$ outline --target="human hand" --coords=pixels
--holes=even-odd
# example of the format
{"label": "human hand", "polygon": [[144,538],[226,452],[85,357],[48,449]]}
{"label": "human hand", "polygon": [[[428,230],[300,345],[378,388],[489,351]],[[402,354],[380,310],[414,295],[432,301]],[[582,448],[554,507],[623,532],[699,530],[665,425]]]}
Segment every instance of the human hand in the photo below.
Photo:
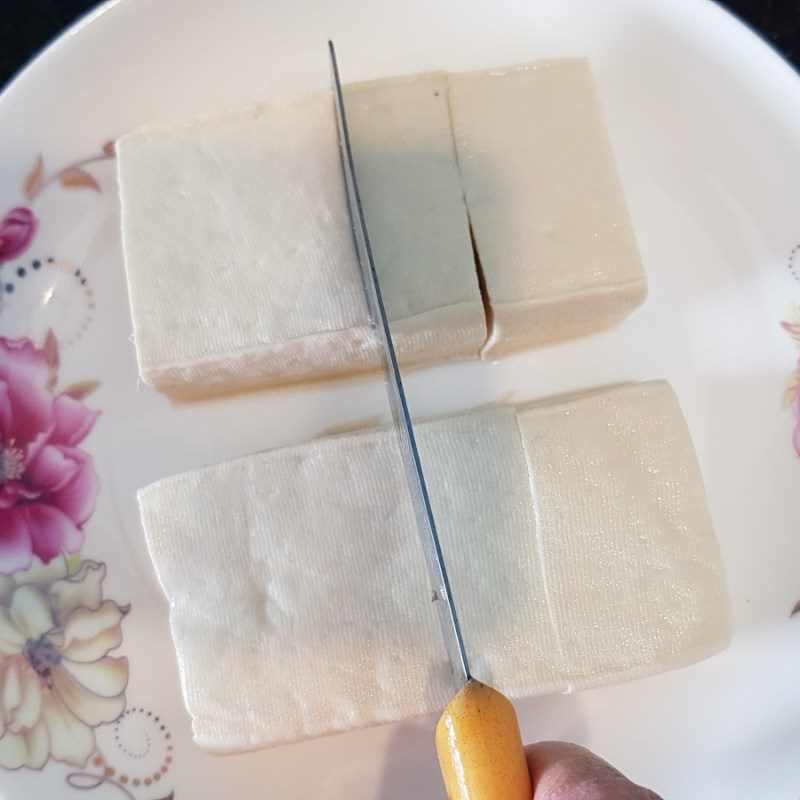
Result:
{"label": "human hand", "polygon": [[658,795],[631,782],[609,764],[582,747],[562,742],[545,742],[526,747],[526,757],[534,788],[534,800],[660,800]]}

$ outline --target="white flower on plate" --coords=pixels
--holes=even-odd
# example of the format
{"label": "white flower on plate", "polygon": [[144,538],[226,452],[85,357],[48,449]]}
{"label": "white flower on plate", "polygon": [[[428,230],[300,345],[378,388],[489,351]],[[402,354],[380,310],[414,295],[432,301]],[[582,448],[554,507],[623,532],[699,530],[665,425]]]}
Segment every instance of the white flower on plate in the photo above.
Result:
{"label": "white flower on plate", "polygon": [[95,746],[94,727],[114,720],[124,711],[128,674],[128,659],[111,657],[108,653],[120,645],[122,638],[120,623],[128,609],[102,597],[102,584],[106,571],[104,565],[89,560],[82,562],[73,574],[68,574],[67,563],[62,556],[45,565],[36,562],[29,570],[9,576],[0,576],[0,766],[7,768],[26,766],[39,769],[51,758],[77,766],[84,766]]}

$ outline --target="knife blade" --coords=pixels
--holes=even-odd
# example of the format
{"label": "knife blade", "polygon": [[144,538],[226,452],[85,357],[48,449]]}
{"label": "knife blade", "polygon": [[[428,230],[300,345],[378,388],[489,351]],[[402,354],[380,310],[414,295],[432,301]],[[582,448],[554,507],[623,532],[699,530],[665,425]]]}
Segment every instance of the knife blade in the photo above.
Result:
{"label": "knife blade", "polygon": [[530,800],[533,793],[516,715],[512,703],[502,694],[472,678],[466,651],[420,457],[371,246],[356,173],[334,43],[328,40],[333,83],[334,101],[348,209],[370,322],[379,344],[380,357],[400,452],[430,581],[457,692],[442,714],[436,729],[436,746],[449,800]]}
{"label": "knife blade", "polygon": [[405,475],[411,496],[415,519],[422,544],[433,595],[442,628],[447,653],[457,686],[461,686],[470,679],[469,665],[440,542],[397,359],[371,247],[358,185],[344,104],[342,89],[333,41],[329,41],[338,131],[346,184],[350,218],[371,325],[378,340],[382,366]]}

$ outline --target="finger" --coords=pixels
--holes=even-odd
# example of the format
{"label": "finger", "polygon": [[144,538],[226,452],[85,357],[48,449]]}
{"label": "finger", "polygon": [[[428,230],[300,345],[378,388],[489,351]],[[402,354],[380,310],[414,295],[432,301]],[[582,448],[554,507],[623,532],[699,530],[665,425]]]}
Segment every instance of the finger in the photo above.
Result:
{"label": "finger", "polygon": [[534,787],[534,800],[661,800],[656,794],[631,782],[609,764],[582,747],[562,742],[543,742],[526,748],[526,756]]}

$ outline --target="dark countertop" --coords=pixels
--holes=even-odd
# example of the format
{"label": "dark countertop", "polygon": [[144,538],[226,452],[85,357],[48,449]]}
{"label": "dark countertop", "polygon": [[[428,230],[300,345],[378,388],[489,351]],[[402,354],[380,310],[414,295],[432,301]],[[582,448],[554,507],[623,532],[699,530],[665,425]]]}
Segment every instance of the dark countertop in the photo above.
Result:
{"label": "dark countertop", "polygon": [[[98,3],[94,0],[3,0],[0,15],[0,43],[0,86],[4,85],[37,51],[73,21]],[[800,67],[800,0],[721,0],[720,4],[729,8],[746,21],[796,64]]]}

